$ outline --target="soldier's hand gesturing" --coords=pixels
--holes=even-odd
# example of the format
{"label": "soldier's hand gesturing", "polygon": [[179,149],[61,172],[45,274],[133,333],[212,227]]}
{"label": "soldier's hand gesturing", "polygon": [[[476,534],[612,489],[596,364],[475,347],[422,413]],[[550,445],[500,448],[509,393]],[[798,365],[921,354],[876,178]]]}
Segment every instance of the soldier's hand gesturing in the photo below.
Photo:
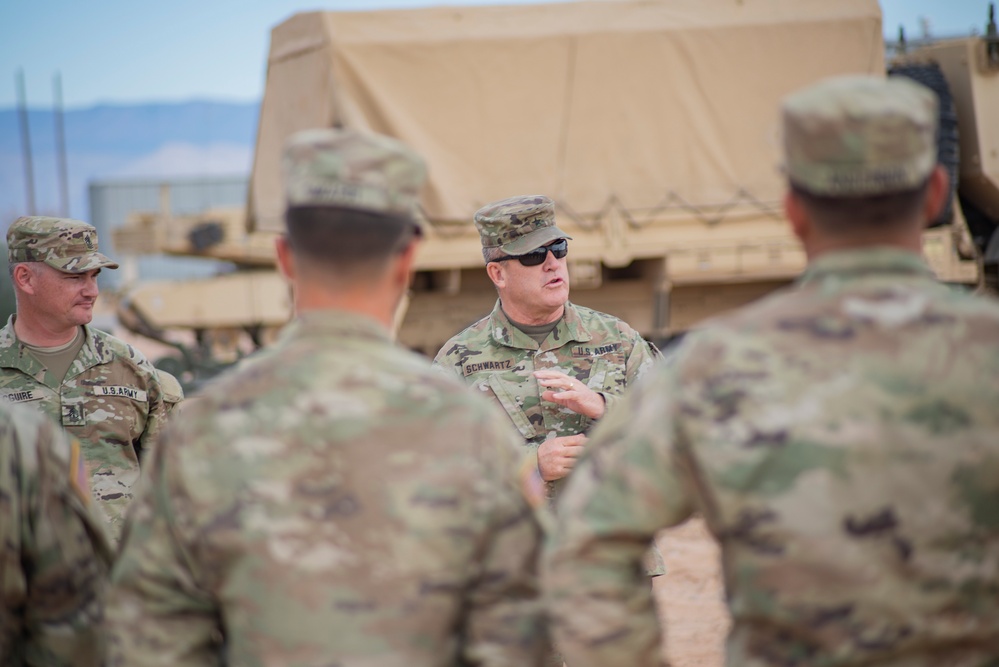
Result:
{"label": "soldier's hand gesturing", "polygon": [[542,399],[556,403],[572,411],[586,416],[592,419],[600,419],[604,414],[606,406],[603,396],[599,393],[592,390],[582,382],[560,371],[554,370],[541,370],[533,372],[539,383],[548,390],[541,394]]}
{"label": "soldier's hand gesturing", "polygon": [[538,469],[544,481],[553,481],[567,476],[574,466],[578,458],[582,454],[587,437],[583,434],[570,436],[554,437],[547,440],[538,447]]}

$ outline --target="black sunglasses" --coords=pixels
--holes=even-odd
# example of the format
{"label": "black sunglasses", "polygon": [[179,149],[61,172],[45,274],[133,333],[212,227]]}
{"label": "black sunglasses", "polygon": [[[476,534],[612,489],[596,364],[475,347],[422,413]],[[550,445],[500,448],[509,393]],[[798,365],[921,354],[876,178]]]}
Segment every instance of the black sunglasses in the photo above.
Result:
{"label": "black sunglasses", "polygon": [[514,259],[518,260],[524,266],[536,266],[545,262],[549,250],[556,259],[561,259],[567,256],[568,247],[566,239],[560,239],[555,242],[519,256],[506,256],[491,260],[495,262],[500,262]]}

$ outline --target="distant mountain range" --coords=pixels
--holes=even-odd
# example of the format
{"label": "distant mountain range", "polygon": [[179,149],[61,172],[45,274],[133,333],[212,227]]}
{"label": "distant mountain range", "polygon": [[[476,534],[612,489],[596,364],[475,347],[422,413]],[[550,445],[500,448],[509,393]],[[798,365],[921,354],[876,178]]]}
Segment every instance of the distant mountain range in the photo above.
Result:
{"label": "distant mountain range", "polygon": [[[87,186],[92,180],[113,179],[189,177],[212,175],[249,175],[258,119],[259,103],[235,103],[204,101],[192,101],[187,103],[128,105],[105,105],[64,111],[64,119],[70,194],[70,215],[84,219],[88,218]],[[5,228],[13,218],[25,212],[27,205],[18,110],[0,108],[0,227]],[[59,192],[53,110],[36,108],[29,110],[30,137],[33,156],[36,206],[40,213],[58,214]]]}

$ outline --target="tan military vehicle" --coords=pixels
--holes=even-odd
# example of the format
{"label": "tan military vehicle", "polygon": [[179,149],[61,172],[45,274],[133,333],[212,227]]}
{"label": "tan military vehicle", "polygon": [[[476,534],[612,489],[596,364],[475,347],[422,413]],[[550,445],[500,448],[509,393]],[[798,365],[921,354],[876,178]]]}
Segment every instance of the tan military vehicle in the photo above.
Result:
{"label": "tan military vehicle", "polygon": [[[650,338],[663,340],[720,311],[746,303],[795,278],[805,261],[781,214],[783,180],[779,168],[778,103],[785,94],[819,78],[846,73],[885,73],[881,13],[876,0],[798,0],[773,4],[733,0],[607,1],[298,14],[274,28],[247,208],[180,218],[167,214],[138,216],[115,236],[118,247],[229,259],[241,270],[210,280],[139,285],[124,298],[123,319],[140,332],[167,338],[171,329],[197,330],[207,349],[248,333],[256,345],[289,318],[290,299],[273,265],[273,236],[280,232],[283,203],[279,153],[286,137],[300,128],[350,126],[396,136],[426,157],[431,176],[421,204],[430,229],[418,259],[418,273],[397,333],[404,344],[432,355],[448,337],[490,311],[496,295],[485,274],[472,215],[484,203],[516,194],[544,193],[557,200],[560,226],[573,236],[569,258],[573,301],[621,316]],[[987,42],[971,38],[906,55],[917,74],[938,59],[955,101],[961,142],[960,191],[982,214],[983,234],[999,215],[999,124],[984,125],[984,110],[998,108],[999,76]],[[981,282],[980,256],[958,205],[925,235],[925,254],[943,279],[973,286]]]}

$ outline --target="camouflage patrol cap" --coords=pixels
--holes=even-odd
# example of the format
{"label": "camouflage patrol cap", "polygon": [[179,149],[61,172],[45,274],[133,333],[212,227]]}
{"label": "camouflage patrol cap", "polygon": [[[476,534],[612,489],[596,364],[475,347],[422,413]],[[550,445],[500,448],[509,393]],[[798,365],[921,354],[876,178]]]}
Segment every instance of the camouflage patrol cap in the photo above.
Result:
{"label": "camouflage patrol cap", "polygon": [[364,133],[351,129],[314,129],[299,132],[290,137],[285,147],[283,163],[288,206],[326,206],[360,210],[391,215],[408,215],[419,225],[418,200],[420,191],[426,179],[426,168],[421,157],[405,145],[391,138],[373,133]]}
{"label": "camouflage patrol cap", "polygon": [[70,273],[82,273],[100,268],[116,269],[119,265],[98,251],[97,229],[88,223],[72,219],[37,216],[23,216],[13,222],[7,232],[8,263],[25,262],[42,262],[60,271]]}
{"label": "camouflage patrol cap", "polygon": [[543,195],[527,195],[512,197],[489,204],[477,211],[474,217],[474,223],[479,232],[483,248],[498,247],[508,255],[517,256],[522,255],[558,239],[571,237],[555,225],[555,209],[553,200]]}
{"label": "camouflage patrol cap", "polygon": [[842,76],[825,80],[788,96],[782,105],[786,173],[791,183],[811,193],[829,196],[865,196],[898,192],[916,188],[928,178],[936,163],[937,98],[931,90],[908,79],[867,76]]}

